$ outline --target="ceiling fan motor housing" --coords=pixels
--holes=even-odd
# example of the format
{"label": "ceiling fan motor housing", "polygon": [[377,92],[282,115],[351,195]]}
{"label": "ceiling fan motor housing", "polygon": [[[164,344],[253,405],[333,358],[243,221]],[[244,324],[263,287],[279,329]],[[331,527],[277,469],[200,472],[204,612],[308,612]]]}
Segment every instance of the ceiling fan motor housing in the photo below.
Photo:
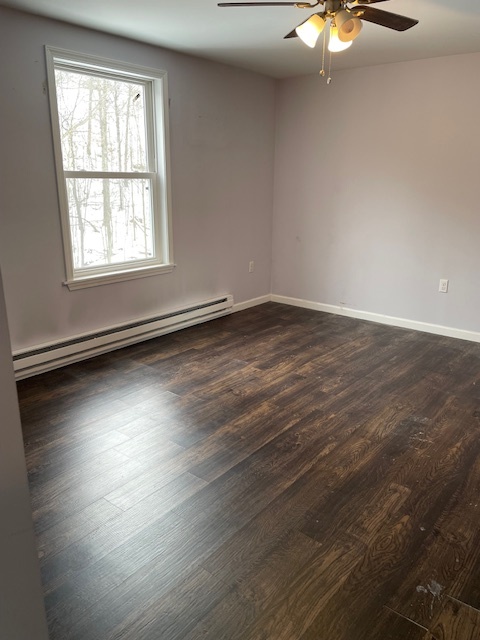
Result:
{"label": "ceiling fan motor housing", "polygon": [[341,8],[344,3],[340,0],[325,0],[325,11],[327,14],[330,13],[332,14],[336,12]]}

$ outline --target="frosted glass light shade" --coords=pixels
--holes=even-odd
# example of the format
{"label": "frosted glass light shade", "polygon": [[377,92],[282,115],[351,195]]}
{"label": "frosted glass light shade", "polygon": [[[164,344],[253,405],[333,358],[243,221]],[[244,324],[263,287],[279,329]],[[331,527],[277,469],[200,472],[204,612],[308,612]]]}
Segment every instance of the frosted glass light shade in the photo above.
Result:
{"label": "frosted glass light shade", "polygon": [[345,10],[340,10],[335,16],[335,23],[338,30],[338,38],[343,42],[349,42],[354,40],[359,34],[363,25],[361,20]]}
{"label": "frosted glass light shade", "polygon": [[352,41],[347,42],[343,42],[339,39],[338,34],[338,29],[334,26],[330,26],[330,35],[328,47],[329,51],[334,52],[339,52],[344,50],[348,48],[352,45]]}
{"label": "frosted glass light shade", "polygon": [[325,19],[318,14],[314,14],[307,20],[295,29],[296,33],[307,46],[314,48],[319,37],[325,26]]}

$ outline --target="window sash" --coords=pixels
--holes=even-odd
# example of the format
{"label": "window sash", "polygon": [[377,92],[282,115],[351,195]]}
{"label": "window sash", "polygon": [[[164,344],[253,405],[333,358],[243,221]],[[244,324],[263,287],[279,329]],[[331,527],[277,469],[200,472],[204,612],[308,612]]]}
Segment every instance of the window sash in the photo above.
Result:
{"label": "window sash", "polygon": [[150,179],[154,184],[157,174],[153,172],[125,172],[105,171],[107,172],[99,171],[85,171],[81,170],[75,171],[64,171],[63,172],[65,178],[81,178],[104,179]]}
{"label": "window sash", "polygon": [[[168,102],[166,80],[166,72],[94,57],[54,48],[46,47],[50,102],[56,162],[67,278],[65,283],[72,289],[173,271],[174,266],[172,252],[169,158],[168,121]],[[140,172],[64,170],[55,81],[55,72],[57,68],[79,73],[99,76],[125,82],[143,83],[145,94],[144,106],[147,144],[147,171]],[[67,185],[67,179],[134,179],[150,180],[151,186],[153,249],[154,257],[83,268],[75,268],[74,264]]]}
{"label": "window sash", "polygon": [[[147,211],[149,212],[148,221],[150,232],[148,236],[148,242],[151,246],[152,255],[148,257],[123,260],[118,260],[118,254],[123,249],[116,244],[111,247],[115,258],[110,262],[105,260],[100,264],[93,264],[85,266],[75,266],[76,256],[83,253],[76,243],[72,251],[72,265],[77,276],[82,276],[121,271],[157,264],[162,257],[158,255],[159,247],[161,250],[161,236],[160,229],[154,214],[155,188],[155,181],[148,176],[155,178],[155,174],[148,174],[144,177],[137,174],[107,174],[103,173],[99,176],[97,172],[93,172],[95,180],[110,180],[115,181],[120,180],[129,182],[136,181],[148,182],[149,189]],[[72,240],[78,236],[74,230],[77,224],[75,213],[75,203],[70,199],[71,188],[66,185],[68,205],[68,219],[69,233]],[[84,214],[82,223],[87,229],[91,229],[92,220],[91,216],[85,215],[96,204],[95,200],[90,200],[82,210]],[[88,176],[86,172],[69,172],[75,175],[66,178],[66,180],[78,180],[82,182],[89,180],[92,176]],[[120,211],[113,209],[112,225],[111,230],[115,236],[122,228],[115,224],[115,219]],[[135,226],[127,224],[123,229],[128,233],[135,235]],[[132,251],[138,250],[140,242],[135,241],[129,245]],[[89,245],[91,251],[102,252],[96,240],[95,246]],[[104,194],[103,189],[97,185],[97,197],[102,198]],[[102,235],[95,240],[105,239],[103,228]],[[99,213],[93,221],[98,224]],[[118,185],[113,184],[113,189],[118,189]],[[141,235],[141,228],[136,232]]]}

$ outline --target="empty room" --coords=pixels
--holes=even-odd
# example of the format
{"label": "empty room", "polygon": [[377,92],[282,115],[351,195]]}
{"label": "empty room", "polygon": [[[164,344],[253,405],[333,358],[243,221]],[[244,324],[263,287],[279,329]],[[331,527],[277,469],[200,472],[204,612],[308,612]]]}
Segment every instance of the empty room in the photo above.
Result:
{"label": "empty room", "polygon": [[0,162],[0,640],[479,640],[480,630],[480,216],[479,208],[480,10],[477,0],[330,0],[224,3],[210,1],[0,0]]}

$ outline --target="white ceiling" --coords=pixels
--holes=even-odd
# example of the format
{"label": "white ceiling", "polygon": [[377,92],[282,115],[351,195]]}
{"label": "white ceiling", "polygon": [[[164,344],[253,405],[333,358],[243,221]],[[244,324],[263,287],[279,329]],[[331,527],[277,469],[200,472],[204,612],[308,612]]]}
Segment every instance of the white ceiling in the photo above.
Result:
{"label": "white ceiling", "polygon": [[[284,7],[218,8],[215,0],[0,0],[0,4],[96,29],[249,69],[279,78],[319,72],[321,64],[321,45],[314,50],[308,48],[297,38],[284,41],[283,36],[315,11]],[[342,69],[401,61],[480,51],[480,0],[390,0],[375,6],[420,20],[419,24],[406,32],[398,32],[370,23],[364,23],[364,29],[350,49],[334,56],[334,69]]]}

